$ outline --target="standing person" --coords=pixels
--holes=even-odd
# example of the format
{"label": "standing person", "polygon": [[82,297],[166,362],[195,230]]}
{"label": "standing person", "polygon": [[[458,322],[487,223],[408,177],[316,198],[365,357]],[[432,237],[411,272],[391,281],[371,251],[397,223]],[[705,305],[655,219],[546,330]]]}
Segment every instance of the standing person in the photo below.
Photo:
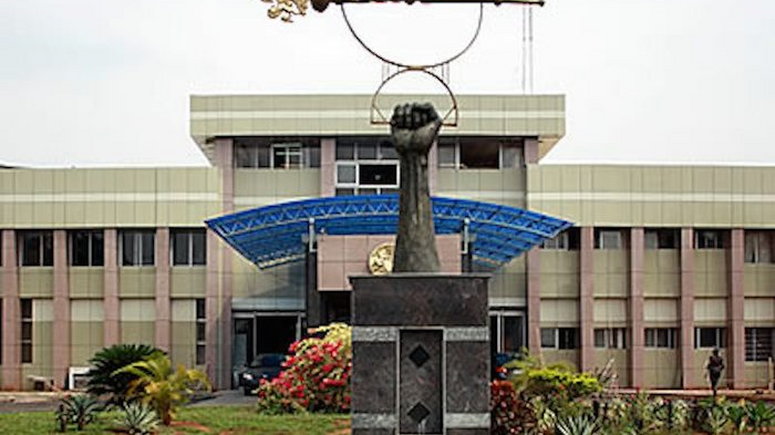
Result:
{"label": "standing person", "polygon": [[725,367],[723,358],[719,354],[719,348],[714,348],[706,366],[708,372],[709,378],[711,385],[714,399],[716,398],[717,392],[718,383],[722,372]]}

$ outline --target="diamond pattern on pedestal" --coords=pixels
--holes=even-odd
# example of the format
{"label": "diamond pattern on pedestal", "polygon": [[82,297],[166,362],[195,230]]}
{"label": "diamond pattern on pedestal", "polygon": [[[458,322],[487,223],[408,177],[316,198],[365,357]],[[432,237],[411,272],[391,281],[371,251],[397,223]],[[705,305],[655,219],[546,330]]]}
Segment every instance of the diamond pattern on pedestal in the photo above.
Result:
{"label": "diamond pattern on pedestal", "polygon": [[416,423],[420,423],[427,418],[430,412],[420,401],[407,413]]}
{"label": "diamond pattern on pedestal", "polygon": [[409,358],[419,369],[422,365],[430,359],[430,356],[424,348],[420,345],[419,345],[410,353]]}

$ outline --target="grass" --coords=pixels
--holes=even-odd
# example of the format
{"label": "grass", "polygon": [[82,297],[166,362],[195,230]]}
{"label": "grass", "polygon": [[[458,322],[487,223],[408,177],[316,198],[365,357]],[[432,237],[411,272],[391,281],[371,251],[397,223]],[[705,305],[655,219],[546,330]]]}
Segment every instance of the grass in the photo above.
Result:
{"label": "grass", "polygon": [[[252,406],[230,406],[226,407],[207,407],[185,408],[181,410],[174,422],[196,423],[187,425],[178,425],[160,430],[159,435],[186,434],[201,434],[205,433],[234,435],[254,433],[291,435],[296,434],[325,435],[332,434],[341,435],[349,433],[349,415],[309,414],[274,416],[259,415]],[[55,433],[55,420],[53,412],[28,412],[12,414],[0,414],[0,433],[18,435]],[[83,434],[113,434],[115,413],[102,413],[96,422],[89,425],[81,432],[75,432],[73,425],[68,432]]]}

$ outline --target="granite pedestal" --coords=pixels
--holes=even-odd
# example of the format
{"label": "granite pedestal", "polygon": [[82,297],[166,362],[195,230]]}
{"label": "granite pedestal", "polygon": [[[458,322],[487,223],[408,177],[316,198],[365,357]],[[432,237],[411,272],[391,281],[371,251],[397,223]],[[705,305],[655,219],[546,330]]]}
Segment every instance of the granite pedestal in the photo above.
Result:
{"label": "granite pedestal", "polygon": [[354,435],[377,434],[411,434],[484,435],[490,433],[489,390],[490,359],[487,275],[455,275],[406,273],[383,276],[352,276],[353,367],[352,372],[352,431]]}

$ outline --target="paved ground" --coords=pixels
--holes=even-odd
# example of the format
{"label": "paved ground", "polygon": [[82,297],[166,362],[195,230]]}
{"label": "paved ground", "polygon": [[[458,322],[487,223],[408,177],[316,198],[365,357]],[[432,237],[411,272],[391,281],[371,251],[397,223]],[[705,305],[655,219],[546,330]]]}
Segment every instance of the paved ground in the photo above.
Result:
{"label": "paved ground", "polygon": [[257,396],[245,396],[242,390],[226,390],[214,393],[212,398],[207,399],[193,403],[189,406],[199,407],[197,406],[246,406],[256,404]]}

